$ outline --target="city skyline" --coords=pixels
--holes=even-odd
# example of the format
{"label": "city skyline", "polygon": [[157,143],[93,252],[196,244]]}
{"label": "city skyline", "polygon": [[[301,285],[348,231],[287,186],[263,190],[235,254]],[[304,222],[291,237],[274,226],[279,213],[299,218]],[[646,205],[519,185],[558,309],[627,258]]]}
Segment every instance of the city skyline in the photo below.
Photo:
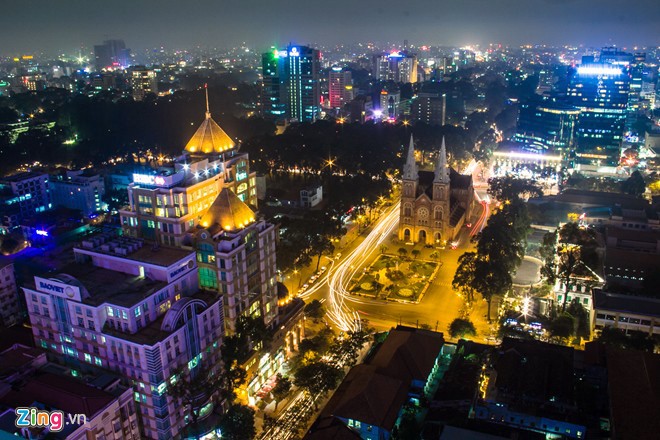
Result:
{"label": "city skyline", "polygon": [[[6,6],[0,22],[4,30],[2,56],[39,51],[53,54],[82,47],[89,48],[99,41],[112,38],[123,38],[134,51],[163,46],[174,48],[222,48],[235,46],[243,42],[260,48],[292,42],[296,44],[340,44],[359,41],[403,42],[404,38],[412,43],[454,46],[494,43],[509,45],[532,44],[563,45],[567,44],[637,46],[657,46],[659,36],[654,26],[660,19],[660,8],[653,0],[632,0],[623,11],[616,0],[604,0],[595,5],[587,0],[534,0],[522,3],[512,0],[489,2],[481,0],[468,0],[460,4],[414,0],[403,5],[390,0],[361,2],[358,8],[354,3],[342,0],[329,4],[318,2],[311,4],[297,0],[289,0],[276,9],[261,0],[249,0],[238,5],[201,0],[190,6],[171,0],[156,2],[149,0],[133,4],[126,2],[98,4],[90,11],[86,3],[76,0],[60,3],[43,3],[32,0],[25,3]],[[545,26],[554,19],[562,26]]]}

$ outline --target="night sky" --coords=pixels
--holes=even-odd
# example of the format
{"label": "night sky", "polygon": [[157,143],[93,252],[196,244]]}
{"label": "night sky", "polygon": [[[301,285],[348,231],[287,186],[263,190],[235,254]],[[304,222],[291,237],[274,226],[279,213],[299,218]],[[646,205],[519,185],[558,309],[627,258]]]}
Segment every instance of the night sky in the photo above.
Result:
{"label": "night sky", "polygon": [[494,42],[517,45],[522,43],[608,45],[660,45],[660,0],[355,0],[89,0],[15,0],[2,2],[0,10],[0,55],[34,52],[72,52],[81,47],[89,48],[107,38],[121,38],[134,50],[163,45],[169,49],[199,46],[211,48],[231,47],[243,41],[260,48],[289,42],[319,44],[348,43],[360,41],[399,42],[406,38],[413,44],[461,45]]}

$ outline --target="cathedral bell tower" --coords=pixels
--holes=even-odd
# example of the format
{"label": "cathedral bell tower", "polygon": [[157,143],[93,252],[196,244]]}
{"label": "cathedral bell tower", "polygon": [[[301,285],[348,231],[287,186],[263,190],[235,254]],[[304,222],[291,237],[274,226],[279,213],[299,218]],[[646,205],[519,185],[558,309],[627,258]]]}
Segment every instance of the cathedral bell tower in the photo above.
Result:
{"label": "cathedral bell tower", "polygon": [[401,203],[400,207],[399,230],[399,239],[406,242],[412,241],[414,228],[414,215],[415,201],[417,197],[417,190],[419,182],[419,175],[415,159],[414,144],[412,135],[411,135],[409,147],[407,153],[406,161],[404,165],[402,180]]}

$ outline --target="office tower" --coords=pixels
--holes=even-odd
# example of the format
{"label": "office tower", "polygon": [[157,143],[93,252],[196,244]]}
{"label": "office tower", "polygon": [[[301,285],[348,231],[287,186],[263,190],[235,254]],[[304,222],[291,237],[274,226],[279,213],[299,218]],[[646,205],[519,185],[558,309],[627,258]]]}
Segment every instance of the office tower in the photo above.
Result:
{"label": "office tower", "polygon": [[430,125],[444,125],[446,116],[446,94],[441,92],[438,83],[425,83],[422,87],[419,93],[413,99],[411,107],[411,119],[423,122]]}
{"label": "office tower", "polygon": [[224,188],[200,220],[200,227],[195,230],[193,241],[198,256],[200,287],[216,291],[225,297],[225,323],[228,332],[233,334],[236,330],[237,321],[240,316],[261,317],[268,328],[277,325],[277,274],[275,254],[275,229],[273,225],[257,219],[255,212],[239,199],[231,189]]}
{"label": "office tower", "polygon": [[102,200],[105,193],[105,185],[103,179],[99,174],[86,170],[78,171],[67,171],[65,175],[55,176],[51,176],[50,181],[50,185],[51,203],[53,207],[62,206],[71,209],[80,210],[84,216],[91,216],[104,209],[105,204]]}
{"label": "office tower", "polygon": [[403,83],[417,83],[417,68],[418,64],[416,56],[405,52],[400,52],[394,51],[389,54],[377,55],[374,57],[376,77],[379,81],[391,81]]}
{"label": "office tower", "polygon": [[383,88],[380,93],[380,107],[381,117],[385,119],[391,118],[392,119],[396,118],[399,114],[400,94],[399,88],[393,85]]}
{"label": "office tower", "polygon": [[44,212],[52,207],[50,198],[49,181],[49,177],[47,173],[33,172],[22,172],[9,177],[4,180],[3,186],[10,188],[13,196],[5,201],[5,205],[10,209],[17,207],[16,209],[21,218],[25,218],[39,212]]}
{"label": "office tower", "polygon": [[230,188],[240,200],[253,206],[257,207],[256,188],[256,174],[250,172],[248,154],[239,152],[235,143],[211,117],[207,102],[206,118],[187,144],[183,153],[169,166],[163,166],[150,173],[133,174],[133,183],[128,187],[129,206],[120,211],[121,222],[125,234],[157,241],[165,245],[180,246],[183,242],[186,232],[192,229],[199,224],[199,219],[217,198],[223,188]]}
{"label": "office tower", "polygon": [[[630,88],[628,101],[626,125],[626,131],[631,133],[639,115],[641,102],[641,97],[644,78],[648,73],[646,62],[646,53],[635,53],[633,56],[633,60],[629,67],[630,75]],[[643,135],[643,133],[634,133],[637,135]]]}
{"label": "office tower", "polygon": [[286,104],[287,100],[285,78],[286,78],[285,71],[286,52],[272,48],[271,52],[262,53],[262,73],[261,108],[262,117],[278,119],[287,117]]}
{"label": "office tower", "polygon": [[[601,62],[597,63],[593,62],[589,59],[583,59],[583,63],[573,70],[570,75],[567,96],[567,103],[580,109],[580,114],[576,127],[575,139],[576,143],[576,157],[583,163],[590,163],[594,165],[618,165],[626,117],[630,80],[625,67],[615,64]],[[613,59],[616,54],[608,54],[604,59]]]}
{"label": "office tower", "polygon": [[580,112],[578,108],[559,103],[552,99],[533,98],[532,100],[520,104],[517,128],[513,140],[522,144],[527,149],[539,152],[560,150],[566,152],[570,151],[574,144],[575,128]]}
{"label": "office tower", "polygon": [[[185,427],[188,407],[168,393],[168,386],[185,376],[198,374],[202,365],[218,374],[224,325],[223,298],[216,293],[198,289],[198,270],[194,251],[164,247],[155,248],[140,240],[108,232],[88,237],[73,250],[76,262],[63,268],[60,273],[34,277],[33,283],[23,287],[34,338],[37,345],[73,368],[78,375],[99,367],[121,374],[126,384],[132,386],[141,421],[141,439],[178,439]],[[216,389],[199,396],[197,409],[203,418],[212,415]]]}
{"label": "office tower", "polygon": [[319,115],[321,98],[320,91],[320,53],[318,50],[304,46],[293,46],[289,45],[286,50],[287,58],[285,62],[286,82],[288,102],[288,114],[289,118],[301,122],[314,122]]}
{"label": "office tower", "polygon": [[143,100],[146,94],[151,93],[158,94],[157,76],[155,71],[142,66],[135,66],[130,69],[131,74],[130,79],[132,90],[132,95],[134,100],[139,101]]}
{"label": "office tower", "polygon": [[332,68],[329,74],[329,95],[330,107],[334,109],[341,109],[353,99],[353,90],[351,72],[344,70],[340,67],[332,67]]}
{"label": "office tower", "polygon": [[127,49],[123,40],[107,40],[103,42],[103,44],[94,46],[95,64],[95,68],[99,71],[106,68],[127,68],[130,64],[130,49]]}

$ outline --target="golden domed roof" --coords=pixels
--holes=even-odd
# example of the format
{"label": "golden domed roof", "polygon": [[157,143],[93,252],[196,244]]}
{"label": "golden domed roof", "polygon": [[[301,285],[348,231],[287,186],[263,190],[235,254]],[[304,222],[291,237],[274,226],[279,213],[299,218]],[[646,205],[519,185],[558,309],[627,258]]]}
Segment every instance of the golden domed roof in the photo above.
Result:
{"label": "golden domed roof", "polygon": [[211,118],[211,114],[209,110],[208,97],[208,92],[206,89],[206,104],[207,106],[205,119],[192,137],[185,146],[185,150],[192,153],[202,153],[206,154],[213,153],[219,153],[233,149],[236,144],[218,124]]}
{"label": "golden domed roof", "polygon": [[235,231],[244,228],[255,221],[255,213],[242,201],[238,197],[230,188],[223,188],[215,200],[201,219],[200,223],[203,227],[207,228],[217,224],[223,229],[227,231]]}

